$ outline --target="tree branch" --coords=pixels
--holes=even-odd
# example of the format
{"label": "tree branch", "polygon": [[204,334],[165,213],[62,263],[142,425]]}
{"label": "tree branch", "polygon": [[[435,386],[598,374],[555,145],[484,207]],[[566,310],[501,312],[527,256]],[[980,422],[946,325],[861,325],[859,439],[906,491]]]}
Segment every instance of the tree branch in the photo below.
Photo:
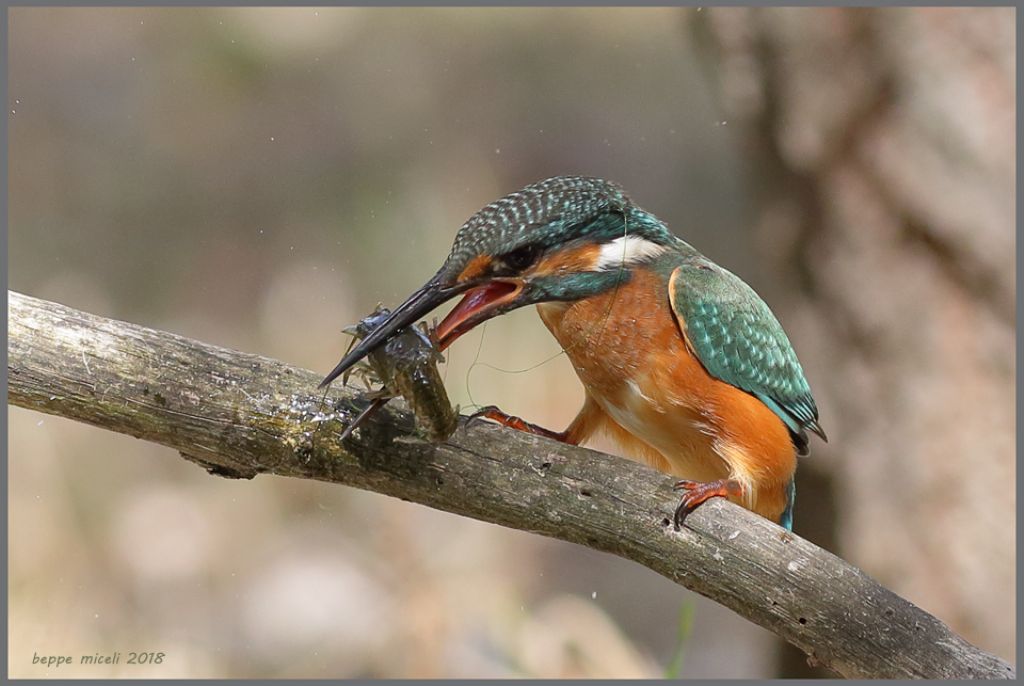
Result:
{"label": "tree branch", "polygon": [[345,425],[365,404],[354,391],[342,387],[321,404],[316,374],[271,359],[212,346],[174,335],[85,313],[9,291],[9,403],[73,419],[172,447],[215,474],[246,478],[262,473],[334,482],[386,494],[477,519],[573,542],[628,558],[722,604],[801,648],[815,661],[847,677],[918,678],[1013,678],[1016,670],[1003,661],[971,645],[939,621],[828,552],[735,505],[716,499],[694,511],[682,532],[674,532],[669,520],[676,503],[669,477],[629,461],[485,424],[462,425],[447,443],[435,445],[414,438],[411,414],[389,405],[342,443],[337,439]]}

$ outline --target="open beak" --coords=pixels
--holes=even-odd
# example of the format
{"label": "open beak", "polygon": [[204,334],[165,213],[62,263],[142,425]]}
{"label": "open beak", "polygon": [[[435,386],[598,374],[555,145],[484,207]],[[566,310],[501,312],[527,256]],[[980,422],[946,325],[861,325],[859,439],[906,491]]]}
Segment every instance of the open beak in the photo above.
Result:
{"label": "open beak", "polygon": [[453,310],[439,324],[436,331],[439,349],[444,350],[459,337],[484,321],[513,308],[507,307],[515,302],[523,290],[525,285],[521,279],[496,279],[470,290]]}
{"label": "open beak", "polygon": [[442,351],[457,338],[478,324],[511,308],[502,306],[511,304],[523,290],[525,284],[519,279],[499,279],[474,287],[473,283],[460,284],[452,287],[444,287],[437,276],[410,296],[370,333],[356,344],[320,383],[318,389],[326,386],[399,332],[455,296],[468,290],[464,298],[445,318],[437,328],[438,346]]}

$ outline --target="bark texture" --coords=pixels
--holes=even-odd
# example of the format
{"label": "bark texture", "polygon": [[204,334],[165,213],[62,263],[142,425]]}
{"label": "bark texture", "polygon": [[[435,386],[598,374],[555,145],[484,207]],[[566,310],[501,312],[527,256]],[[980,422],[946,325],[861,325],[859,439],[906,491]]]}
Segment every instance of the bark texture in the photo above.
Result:
{"label": "bark texture", "polygon": [[1014,677],[1013,667],[967,643],[937,620],[835,556],[738,507],[715,500],[698,509],[679,533],[668,522],[675,504],[669,478],[629,461],[484,424],[462,425],[447,443],[432,444],[416,439],[410,413],[387,406],[345,441],[338,440],[344,426],[366,403],[347,388],[323,401],[314,392],[319,376],[270,359],[211,346],[173,335],[84,313],[56,304],[9,292],[9,402],[170,446],[221,477],[249,478],[262,473],[335,482],[387,494],[478,519],[570,541],[630,559],[719,602],[795,644],[820,663],[848,677],[925,678]]}

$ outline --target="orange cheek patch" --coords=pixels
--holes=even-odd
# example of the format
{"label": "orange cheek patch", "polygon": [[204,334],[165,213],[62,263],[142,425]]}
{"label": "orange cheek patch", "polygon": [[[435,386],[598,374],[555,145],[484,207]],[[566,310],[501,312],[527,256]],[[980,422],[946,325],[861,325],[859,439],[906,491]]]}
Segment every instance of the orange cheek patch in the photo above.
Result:
{"label": "orange cheek patch", "polygon": [[542,260],[532,271],[532,275],[546,275],[558,273],[567,273],[591,270],[597,262],[600,248],[594,245],[586,245],[578,248],[559,252],[551,255]]}
{"label": "orange cheek patch", "polygon": [[490,265],[492,261],[491,257],[485,255],[481,255],[472,259],[458,276],[460,282],[475,278],[484,273]]}

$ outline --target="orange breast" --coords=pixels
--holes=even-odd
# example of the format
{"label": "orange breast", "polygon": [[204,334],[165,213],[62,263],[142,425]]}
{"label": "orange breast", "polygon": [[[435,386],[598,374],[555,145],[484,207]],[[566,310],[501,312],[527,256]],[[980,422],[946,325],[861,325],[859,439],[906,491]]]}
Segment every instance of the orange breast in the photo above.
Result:
{"label": "orange breast", "polygon": [[667,285],[654,274],[639,268],[627,284],[601,295],[572,303],[548,303],[537,306],[542,319],[566,352],[586,390],[609,419],[601,426],[631,456],[679,477],[701,481],[732,477],[744,484],[745,496],[740,503],[767,517],[777,520],[786,505],[785,487],[796,467],[796,454],[784,424],[772,411],[750,394],[711,377],[687,347],[669,304]]}

